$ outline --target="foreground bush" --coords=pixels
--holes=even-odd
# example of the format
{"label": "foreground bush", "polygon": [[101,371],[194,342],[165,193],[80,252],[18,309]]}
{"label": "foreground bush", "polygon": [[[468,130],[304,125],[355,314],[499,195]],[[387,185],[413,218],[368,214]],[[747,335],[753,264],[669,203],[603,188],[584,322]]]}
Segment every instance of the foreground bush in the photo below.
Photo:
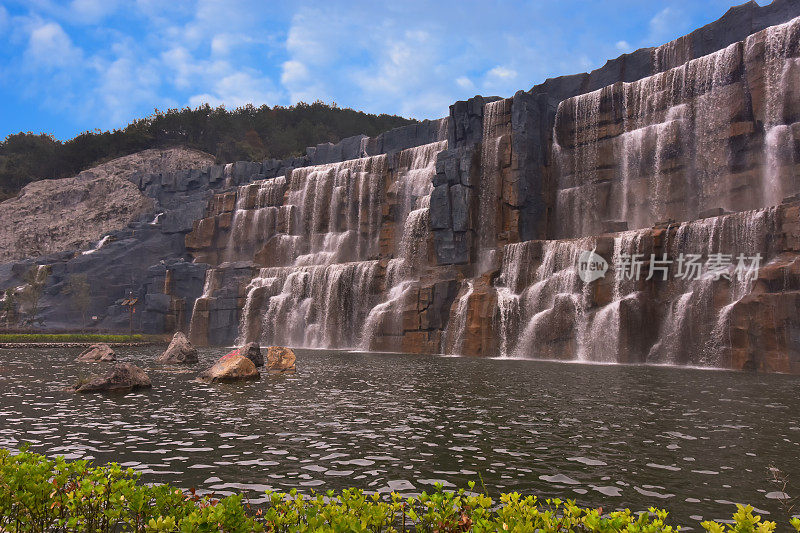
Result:
{"label": "foreground bush", "polygon": [[[51,459],[24,450],[17,455],[0,449],[0,531],[17,532],[101,532],[124,531],[155,532],[292,532],[296,531],[387,532],[412,530],[426,532],[632,532],[673,532],[679,529],[666,524],[667,511],[653,509],[639,515],[626,510],[602,514],[602,510],[581,508],[570,501],[544,500],[515,493],[503,494],[498,503],[487,496],[464,491],[446,492],[438,486],[433,494],[422,493],[418,498],[405,498],[393,493],[388,501],[353,489],[308,497],[291,490],[290,494],[268,493],[269,503],[262,509],[253,509],[238,495],[218,500],[185,492],[167,485],[149,486],[140,483],[138,474],[114,464],[92,468],[87,461],[68,462],[61,458]],[[752,508],[740,506],[734,517],[735,525],[727,526],[705,521],[702,527],[711,532],[769,533],[775,529],[775,522],[764,522],[752,513]],[[800,532],[800,520],[794,519],[791,524]]]}

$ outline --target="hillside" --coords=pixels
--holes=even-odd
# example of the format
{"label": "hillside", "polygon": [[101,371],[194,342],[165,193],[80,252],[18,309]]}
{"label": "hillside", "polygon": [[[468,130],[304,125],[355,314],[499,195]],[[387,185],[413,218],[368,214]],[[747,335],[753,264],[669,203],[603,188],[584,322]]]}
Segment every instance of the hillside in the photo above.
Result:
{"label": "hillside", "polygon": [[128,178],[134,172],[164,172],[210,165],[214,158],[208,154],[194,150],[175,148],[166,150],[153,149],[116,159],[83,172],[74,177],[51,180],[42,180],[26,185],[18,196],[0,203],[0,262],[43,255],[56,252],[87,247],[99,240],[103,234],[121,228],[153,208],[152,200],[144,196]]}
{"label": "hillside", "polygon": [[373,115],[316,102],[312,104],[301,103],[290,107],[248,106],[230,111],[223,107],[213,108],[207,105],[192,109],[158,111],[150,117],[136,121],[119,130],[100,132],[87,132],[63,143],[45,134],[21,133],[8,136],[0,145],[0,200],[16,195],[28,183],[43,179],[64,178],[111,159],[154,148],[188,147],[209,153],[222,163],[244,160],[280,159],[304,153],[306,147],[327,142],[337,142],[346,137],[361,134],[372,136],[415,121],[392,115]]}

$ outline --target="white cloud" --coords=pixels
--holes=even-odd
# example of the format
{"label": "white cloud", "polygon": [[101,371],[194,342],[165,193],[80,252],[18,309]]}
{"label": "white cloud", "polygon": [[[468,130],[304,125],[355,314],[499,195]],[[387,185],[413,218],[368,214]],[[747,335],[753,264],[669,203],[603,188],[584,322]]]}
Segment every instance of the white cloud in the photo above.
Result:
{"label": "white cloud", "polygon": [[213,106],[224,105],[230,109],[251,104],[258,106],[265,104],[274,106],[279,100],[280,96],[271,80],[252,71],[239,71],[230,73],[214,82],[212,91],[194,95],[189,98],[189,105],[195,107],[206,102]]}
{"label": "white cloud", "polygon": [[649,22],[649,30],[648,41],[653,45],[659,45],[664,43],[677,37],[684,32],[686,21],[684,15],[680,10],[670,7],[666,7],[653,16]]}
{"label": "white cloud", "polygon": [[620,40],[615,44],[615,48],[620,52],[625,53],[629,52],[631,50],[631,46],[628,42],[624,40]]}
{"label": "white cloud", "polygon": [[73,0],[70,5],[70,10],[75,20],[87,23],[96,23],[112,13],[117,9],[117,2],[114,0]]}
{"label": "white cloud", "polygon": [[473,90],[475,86],[473,82],[469,78],[465,76],[461,76],[456,79],[456,84],[461,88],[467,90]]}
{"label": "white cloud", "polygon": [[497,80],[511,80],[517,77],[517,73],[515,70],[505,67],[501,66],[497,66],[487,71],[487,78]]}
{"label": "white cloud", "polygon": [[76,66],[82,59],[82,51],[74,45],[69,37],[60,25],[54,22],[49,22],[37,26],[31,31],[28,42],[28,47],[25,53],[27,60],[33,62],[35,67],[62,68]]}

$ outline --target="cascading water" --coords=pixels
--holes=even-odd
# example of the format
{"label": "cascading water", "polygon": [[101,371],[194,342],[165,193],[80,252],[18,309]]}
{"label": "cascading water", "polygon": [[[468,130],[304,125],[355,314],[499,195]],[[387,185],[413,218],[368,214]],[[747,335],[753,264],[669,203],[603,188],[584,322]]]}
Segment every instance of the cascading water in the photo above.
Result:
{"label": "cascading water", "polygon": [[731,172],[732,156],[727,134],[737,119],[738,103],[744,98],[739,80],[742,61],[742,44],[736,43],[716,52],[632,83],[621,83],[566,100],[559,105],[555,124],[553,153],[557,172],[556,210],[559,226],[556,232],[561,239],[604,233],[612,224],[615,229],[640,229],[663,221],[696,219],[701,211],[712,208],[731,210],[753,209],[758,206],[751,198],[739,198],[720,181]]}
{"label": "cascading water", "polygon": [[468,320],[468,308],[469,300],[474,291],[474,284],[472,280],[466,280],[466,289],[457,301],[455,315],[451,317],[445,330],[442,337],[442,344],[441,352],[449,354],[458,354],[463,353],[463,348],[466,337],[466,332]]}
{"label": "cascading water", "polygon": [[421,270],[425,266],[428,247],[430,195],[433,190],[432,180],[435,173],[436,154],[447,148],[447,141],[441,141],[402,151],[399,155],[399,168],[393,188],[396,192],[398,210],[397,227],[402,227],[403,231],[399,244],[396,248],[394,258],[389,261],[386,272],[385,283],[387,296],[386,300],[373,308],[370,312],[365,323],[360,345],[361,349],[369,349],[385,321],[399,322],[401,307],[408,291],[413,288]]}
{"label": "cascading water", "polygon": [[[248,284],[239,330],[239,342],[258,340],[268,343],[320,348],[346,348],[369,345],[383,321],[396,314],[403,295],[427,259],[429,228],[428,210],[437,153],[446,147],[446,140],[402,151],[390,171],[387,156],[383,155],[292,170],[288,181],[267,180],[240,187],[234,221],[241,222],[242,230],[233,224],[229,248],[260,251],[259,259],[277,265],[263,268]],[[385,268],[379,263],[381,231],[385,209],[391,196],[396,199],[395,224],[404,229],[392,259]],[[388,301],[380,302],[381,285],[386,287]],[[254,235],[251,243],[242,245],[245,235]],[[264,211],[263,219],[245,214]],[[393,175],[396,181],[387,188],[387,178]]]}
{"label": "cascading water", "polygon": [[[765,205],[775,205],[781,202],[784,196],[796,192],[786,190],[786,185],[793,182],[794,166],[797,162],[795,155],[795,137],[791,122],[797,119],[787,112],[789,100],[800,71],[800,58],[790,58],[794,46],[793,39],[800,29],[800,19],[795,19],[784,24],[767,28],[764,41],[764,92],[763,97],[765,137],[764,144],[763,201]],[[753,46],[755,37],[749,37],[745,46]]]}
{"label": "cascading water", "polygon": [[482,128],[481,157],[481,177],[478,188],[478,204],[481,215],[478,220],[478,229],[477,233],[479,250],[479,255],[495,248],[497,240],[497,234],[501,224],[499,207],[502,187],[501,169],[503,155],[501,149],[503,137],[510,134],[510,101],[502,99],[485,104],[483,113]]}

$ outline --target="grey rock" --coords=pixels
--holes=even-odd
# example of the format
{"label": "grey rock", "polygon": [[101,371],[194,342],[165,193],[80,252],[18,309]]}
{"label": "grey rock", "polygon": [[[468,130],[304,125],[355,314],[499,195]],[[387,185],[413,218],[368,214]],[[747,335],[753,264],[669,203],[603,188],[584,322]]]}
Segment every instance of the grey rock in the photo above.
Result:
{"label": "grey rock", "polygon": [[142,368],[129,363],[117,363],[114,368],[104,375],[92,377],[88,382],[76,385],[75,390],[80,393],[101,392],[129,392],[139,389],[151,387],[151,382],[149,378]]}
{"label": "grey rock", "polygon": [[430,207],[430,218],[431,228],[435,230],[450,228],[452,227],[451,212],[451,208],[447,184],[435,187],[431,194]]}
{"label": "grey rock", "polygon": [[197,350],[192,345],[187,338],[181,331],[175,333],[168,347],[162,355],[157,358],[157,362],[163,364],[192,364],[198,362]]}
{"label": "grey rock", "polygon": [[108,344],[102,343],[91,345],[88,349],[81,353],[76,360],[80,362],[109,362],[117,360],[115,354],[112,348]]}
{"label": "grey rock", "polygon": [[452,219],[452,227],[455,232],[463,232],[471,229],[471,222],[469,214],[469,209],[470,189],[460,184],[457,184],[450,187],[450,195]]}

